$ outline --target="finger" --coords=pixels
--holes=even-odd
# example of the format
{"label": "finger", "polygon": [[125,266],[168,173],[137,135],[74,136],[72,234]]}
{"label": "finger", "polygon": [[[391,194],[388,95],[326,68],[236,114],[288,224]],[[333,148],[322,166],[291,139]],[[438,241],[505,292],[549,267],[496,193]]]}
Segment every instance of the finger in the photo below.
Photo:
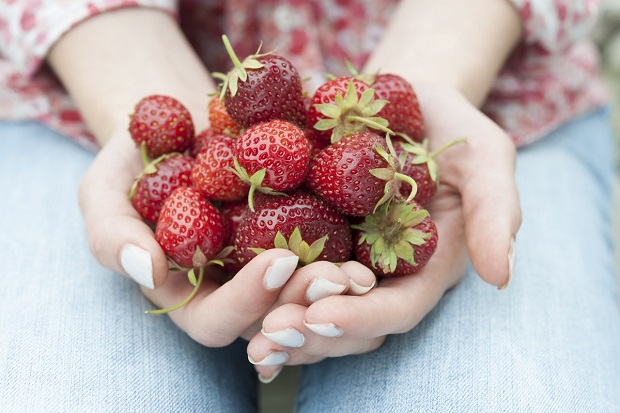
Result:
{"label": "finger", "polygon": [[325,261],[317,261],[302,267],[297,270],[283,289],[277,301],[276,305],[280,305],[284,303],[295,303],[304,305],[308,305],[327,296],[336,294],[336,295],[345,293],[349,287],[349,279],[346,275],[336,264]]}
{"label": "finger", "polygon": [[484,163],[474,166],[468,170],[460,184],[460,190],[462,197],[466,239],[472,264],[481,278],[492,285],[503,286],[507,285],[514,269],[514,241],[521,223],[521,210],[515,178],[515,146],[501,131],[497,131],[493,141],[481,142],[468,150],[479,152],[480,159],[484,159]]}
{"label": "finger", "polygon": [[328,357],[337,357],[354,354],[359,354],[374,350],[383,342],[383,338],[363,339],[356,339],[340,338],[336,341],[332,338],[328,338],[317,335],[305,327],[303,319],[307,308],[294,304],[287,304],[273,311],[265,318],[262,331],[250,340],[248,344],[248,358],[254,365],[260,377],[269,377],[276,371],[278,366],[285,365],[312,364]]}
{"label": "finger", "polygon": [[[186,305],[170,313],[170,316],[177,325],[196,341],[208,347],[219,347],[229,344],[240,336],[272,307],[278,296],[282,287],[294,272],[299,258],[288,250],[278,249],[271,249],[260,254],[247,264],[229,281],[221,286],[210,283]],[[146,293],[158,306],[167,307],[180,303],[190,292],[191,286],[178,282],[169,288],[162,288]]]}
{"label": "finger", "polygon": [[145,224],[128,199],[131,184],[143,167],[139,152],[129,137],[121,134],[112,138],[97,156],[81,181],[79,192],[79,204],[84,220],[90,248],[94,256],[102,265],[115,271],[129,276],[142,285],[151,289],[161,286],[166,280],[168,273],[168,264],[166,256],[155,239],[152,229]]}
{"label": "finger", "polygon": [[367,293],[376,286],[377,279],[374,273],[366,266],[356,261],[349,261],[344,263],[340,266],[340,270],[349,278],[349,288],[346,294],[353,295],[363,295]]}

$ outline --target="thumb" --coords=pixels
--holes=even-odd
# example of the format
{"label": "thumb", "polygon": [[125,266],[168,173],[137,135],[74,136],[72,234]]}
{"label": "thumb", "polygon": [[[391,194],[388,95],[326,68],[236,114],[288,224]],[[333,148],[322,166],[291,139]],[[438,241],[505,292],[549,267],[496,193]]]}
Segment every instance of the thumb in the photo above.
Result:
{"label": "thumb", "polygon": [[140,172],[143,166],[139,152],[126,132],[113,136],[101,150],[81,180],[78,195],[80,208],[85,223],[90,249],[97,261],[105,267],[130,277],[140,284],[151,289],[163,285],[168,274],[168,264],[166,256],[155,239],[153,231],[142,219],[133,207],[128,197],[131,185],[134,179]]}
{"label": "thumb", "polygon": [[461,189],[465,224],[465,233],[469,254],[474,268],[481,278],[490,284],[506,288],[514,270],[515,240],[522,218],[518,192],[515,180],[515,149],[513,144],[507,139],[498,139],[474,150],[489,152],[481,158],[485,160],[484,165],[476,165],[468,171],[467,176],[462,181]]}

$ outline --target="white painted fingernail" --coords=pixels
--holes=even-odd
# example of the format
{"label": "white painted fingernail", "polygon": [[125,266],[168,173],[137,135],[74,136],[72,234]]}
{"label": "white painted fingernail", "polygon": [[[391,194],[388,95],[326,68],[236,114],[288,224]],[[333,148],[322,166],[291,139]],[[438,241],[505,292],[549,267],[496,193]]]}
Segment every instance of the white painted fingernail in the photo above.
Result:
{"label": "white painted fingernail", "polygon": [[269,384],[270,383],[276,379],[283,369],[283,367],[280,368],[273,373],[271,377],[266,377],[260,374],[258,376],[259,381],[265,384]]}
{"label": "white painted fingernail", "polygon": [[321,324],[309,324],[304,321],[304,323],[308,329],[319,335],[326,337],[339,337],[343,335],[343,331],[334,324],[333,323]]}
{"label": "white painted fingernail", "polygon": [[288,328],[283,330],[272,332],[267,332],[261,329],[261,333],[272,342],[288,347],[292,347],[297,348],[301,347],[305,343],[305,338],[303,334],[297,330],[293,328]]}
{"label": "white painted fingernail", "polygon": [[151,256],[149,252],[133,244],[127,244],[122,249],[120,255],[121,264],[126,273],[135,281],[146,288],[153,289],[154,287],[152,260]]}
{"label": "white painted fingernail", "polygon": [[349,288],[351,292],[355,295],[363,295],[370,291],[376,284],[376,278],[371,285],[367,287],[365,286],[361,286],[351,279],[349,281]]}
{"label": "white painted fingernail", "polygon": [[306,297],[309,302],[313,303],[317,301],[322,298],[332,295],[337,295],[342,294],[345,290],[347,286],[345,285],[335,283],[328,280],[320,277],[316,277],[312,282],[308,288],[306,292]]}
{"label": "white painted fingernail", "polygon": [[507,288],[513,276],[514,272],[516,268],[516,243],[514,238],[512,238],[510,244],[508,255],[509,267],[508,278],[507,282],[503,285],[498,287],[499,290],[503,290]]}
{"label": "white painted fingernail", "polygon": [[283,364],[287,361],[289,357],[286,352],[275,351],[270,353],[263,359],[259,361],[255,361],[248,355],[248,359],[253,365],[270,366],[275,366]]}
{"label": "white painted fingernail", "polygon": [[292,256],[282,257],[273,261],[271,265],[267,270],[264,277],[264,284],[267,289],[276,289],[282,287],[291,276],[297,267],[299,257],[293,254]]}

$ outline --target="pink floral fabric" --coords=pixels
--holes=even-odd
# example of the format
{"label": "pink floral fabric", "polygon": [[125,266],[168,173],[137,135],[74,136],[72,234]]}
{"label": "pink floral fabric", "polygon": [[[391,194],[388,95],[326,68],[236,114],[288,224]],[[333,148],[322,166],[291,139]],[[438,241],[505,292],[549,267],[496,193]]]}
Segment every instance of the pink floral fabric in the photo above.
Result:
{"label": "pink floral fabric", "polygon": [[[44,123],[88,147],[96,150],[96,145],[67,94],[44,63],[47,52],[58,38],[76,24],[98,13],[122,7],[156,7],[177,15],[181,26],[210,70],[227,71],[229,60],[222,46],[221,33],[227,33],[239,57],[253,53],[263,40],[263,50],[277,49],[279,53],[289,58],[308,81],[305,86],[311,91],[325,80],[325,73],[348,74],[343,62],[347,59],[360,69],[381,36],[399,0],[177,0],[17,0],[4,0],[0,5],[0,118],[21,120],[34,119]],[[600,0],[510,0],[522,18],[525,34],[522,42],[510,58],[498,77],[483,110],[508,132],[518,146],[532,142],[566,121],[607,102],[607,92],[598,72],[598,56],[595,48],[586,38],[595,20]]]}

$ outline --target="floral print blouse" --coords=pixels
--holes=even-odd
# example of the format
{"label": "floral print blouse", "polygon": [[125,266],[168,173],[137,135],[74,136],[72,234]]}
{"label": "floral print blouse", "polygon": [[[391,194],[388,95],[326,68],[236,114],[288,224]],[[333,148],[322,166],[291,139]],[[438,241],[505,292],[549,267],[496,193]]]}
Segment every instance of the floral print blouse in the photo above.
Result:
{"label": "floral print blouse", "polygon": [[[66,92],[45,64],[46,54],[59,37],[77,23],[99,13],[123,7],[149,7],[163,9],[174,15],[205,63],[212,70],[227,71],[229,61],[222,46],[221,33],[227,33],[238,56],[244,56],[253,53],[262,39],[265,51],[277,48],[278,52],[292,61],[304,78],[310,78],[309,89],[321,85],[325,73],[346,74],[345,59],[360,69],[379,39],[398,1],[394,0],[151,0],[3,0],[0,4],[0,118],[16,120],[35,120],[43,123],[87,147],[97,150],[96,144]],[[588,39],[589,31],[595,22],[600,0],[496,0],[511,2],[521,16],[525,35],[501,71],[482,110],[504,128],[518,147],[527,144],[543,136],[564,122],[608,102],[607,91],[599,73],[597,50]]]}

